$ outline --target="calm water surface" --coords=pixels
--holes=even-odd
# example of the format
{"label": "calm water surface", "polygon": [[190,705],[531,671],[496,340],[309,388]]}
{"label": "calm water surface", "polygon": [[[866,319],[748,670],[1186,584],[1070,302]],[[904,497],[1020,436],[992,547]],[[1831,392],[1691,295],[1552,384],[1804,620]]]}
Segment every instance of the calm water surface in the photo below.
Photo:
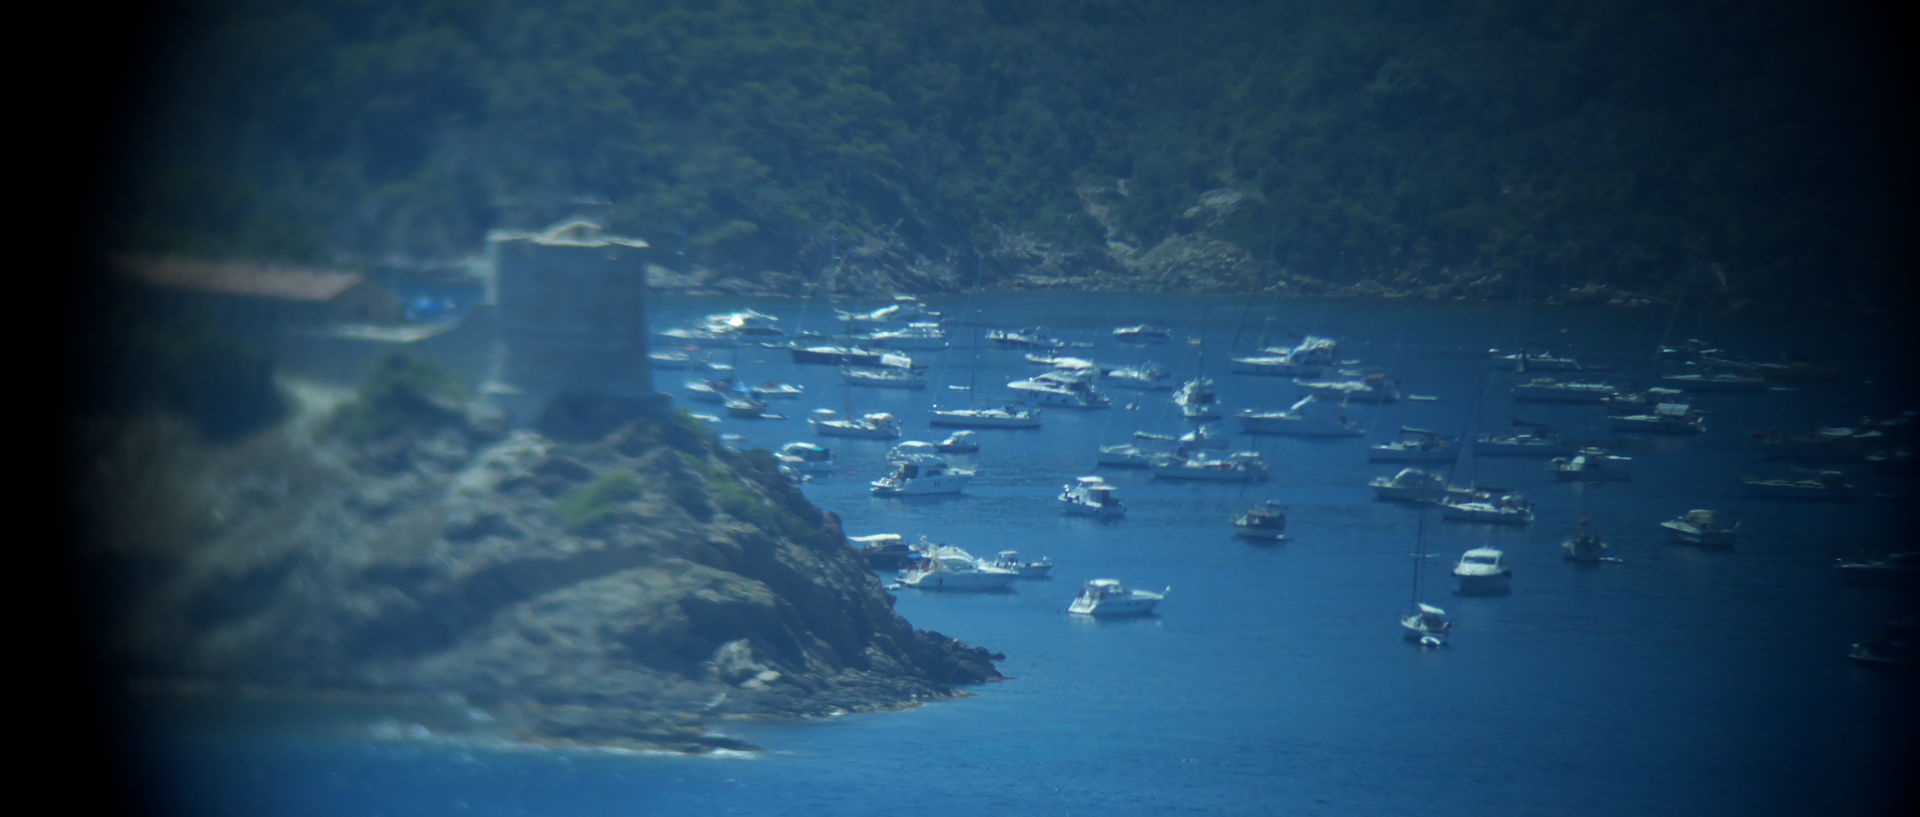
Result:
{"label": "calm water surface", "polygon": [[[840,469],[803,489],[854,533],[922,534],[987,555],[1006,548],[1055,561],[1054,576],[999,595],[940,595],[901,589],[897,609],[915,624],[1005,653],[1008,679],[939,705],[798,724],[728,724],[725,729],[772,751],[752,757],[704,758],[524,749],[424,739],[401,718],[199,724],[166,731],[155,766],[182,807],[211,814],[1098,814],[1616,814],[1895,813],[1916,753],[1914,680],[1853,667],[1845,650],[1911,606],[1899,594],[1840,586],[1832,561],[1911,547],[1913,480],[1854,470],[1864,498],[1852,503],[1783,504],[1741,498],[1734,475],[1764,469],[1746,437],[1766,427],[1794,433],[1915,407],[1905,346],[1848,322],[1641,311],[1310,301],[1275,304],[1227,298],[1038,293],[934,301],[954,318],[971,308],[988,327],[1046,326],[1104,366],[1152,360],[1178,374],[1215,376],[1227,410],[1285,407],[1298,393],[1286,380],[1229,374],[1227,356],[1311,333],[1339,338],[1344,356],[1437,400],[1352,408],[1380,443],[1406,424],[1454,433],[1506,429],[1516,417],[1603,441],[1633,458],[1633,480],[1579,491],[1554,482],[1539,459],[1462,460],[1453,478],[1513,487],[1538,503],[1535,524],[1519,529],[1427,520],[1426,598],[1454,614],[1453,646],[1429,652],[1401,642],[1396,621],[1410,601],[1419,509],[1374,501],[1365,481],[1398,466],[1367,463],[1363,442],[1235,437],[1273,460],[1273,479],[1253,486],[1157,483],[1142,472],[1104,469],[1130,511],[1114,524],[1060,515],[1053,498],[1062,483],[1093,469],[1094,449],[1139,431],[1183,431],[1164,394],[1112,389],[1113,410],[1047,409],[1042,431],[979,430],[983,451],[954,461],[981,471],[962,498],[901,501],[868,496],[888,443],[827,438]],[[1701,395],[1709,432],[1685,440],[1611,434],[1598,407],[1518,405],[1507,396],[1515,374],[1493,372],[1486,350],[1551,339],[1622,384],[1644,381],[1660,339],[1702,338],[1739,353],[1844,361],[1845,380],[1759,394]],[[1005,394],[1000,384],[1039,371],[1013,350],[971,349],[963,326],[949,353],[922,353],[934,382],[926,392],[842,388],[832,367],[792,365],[782,350],[716,351],[751,382],[774,379],[806,385],[806,398],[774,404],[792,420],[724,420],[718,428],[753,447],[814,438],[803,419],[810,408],[894,412],[917,440],[944,436],[925,422],[928,401]],[[1082,581],[1101,576],[1171,592],[1154,618],[1091,622],[1062,612]],[[830,308],[817,301],[662,297],[651,318],[656,331],[714,312],[752,306],[803,328],[827,329]],[[1482,544],[1504,549],[1516,576],[1510,596],[1454,598],[1446,570],[1462,550]],[[1711,552],[1667,542],[1657,524],[1692,508],[1714,508],[1743,523],[1737,549]],[[1252,546],[1231,535],[1232,511],[1269,497],[1288,504],[1290,542]],[[1584,514],[1623,561],[1584,570],[1561,561],[1558,544]],[[1139,348],[1112,343],[1107,330],[1144,320],[1176,329],[1175,344]],[[655,371],[657,388],[677,394],[687,372]]]}

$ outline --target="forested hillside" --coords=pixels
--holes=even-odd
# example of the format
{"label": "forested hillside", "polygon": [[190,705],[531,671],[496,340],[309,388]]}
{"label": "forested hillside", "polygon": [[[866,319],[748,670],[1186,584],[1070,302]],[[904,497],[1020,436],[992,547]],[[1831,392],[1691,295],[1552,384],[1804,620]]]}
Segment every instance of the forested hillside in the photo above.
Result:
{"label": "forested hillside", "polygon": [[1020,273],[1015,244],[1125,261],[1179,234],[1228,241],[1265,274],[1410,283],[1470,276],[1493,284],[1486,294],[1547,293],[1589,282],[1668,295],[1685,286],[1758,300],[1869,300],[1904,274],[1900,231],[1911,219],[1910,95],[1894,51],[1910,29],[1863,6],[1721,0],[1176,2],[1172,0],[555,0],[291,0],[273,3],[199,2],[166,16],[145,96],[124,118],[128,149],[109,218],[123,249],[345,262],[466,255],[491,227],[531,227],[585,211],[728,275],[812,277],[861,244],[950,271],[938,285],[992,284]]}

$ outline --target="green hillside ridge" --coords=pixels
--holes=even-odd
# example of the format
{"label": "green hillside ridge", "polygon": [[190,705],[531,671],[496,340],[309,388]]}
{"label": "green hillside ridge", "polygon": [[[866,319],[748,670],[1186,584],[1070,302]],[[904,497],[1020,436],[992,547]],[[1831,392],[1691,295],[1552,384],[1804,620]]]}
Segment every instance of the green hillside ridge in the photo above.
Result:
{"label": "green hillside ridge", "polygon": [[1865,7],[1733,2],[1225,2],[1197,5],[1156,0],[889,2],[858,0],[526,4],[421,0],[373,4],[300,2],[186,4],[146,104],[132,115],[129,172],[110,218],[118,244],[148,251],[359,262],[470,255],[490,228],[535,228],[582,211],[657,244],[662,266],[737,288],[793,292],[805,281],[850,292],[949,291],[973,285],[1249,289],[1547,298],[1596,288],[1722,302],[1871,304],[1902,283],[1912,136],[1895,21]]}

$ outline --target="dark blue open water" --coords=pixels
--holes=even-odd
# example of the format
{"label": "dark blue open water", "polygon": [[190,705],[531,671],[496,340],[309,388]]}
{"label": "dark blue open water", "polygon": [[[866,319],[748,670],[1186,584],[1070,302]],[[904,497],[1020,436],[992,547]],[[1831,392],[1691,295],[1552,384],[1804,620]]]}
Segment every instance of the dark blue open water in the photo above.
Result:
{"label": "dark blue open water", "polygon": [[[1440,399],[1356,408],[1383,442],[1403,423],[1448,431],[1507,429],[1515,415],[1604,439],[1633,458],[1633,481],[1592,488],[1583,509],[1623,562],[1584,570],[1562,562],[1557,544],[1582,512],[1582,498],[1530,458],[1461,462],[1455,477],[1521,489],[1538,503],[1536,523],[1522,530],[1428,520],[1427,597],[1455,615],[1452,647],[1428,652],[1401,642],[1396,620],[1408,605],[1417,508],[1374,501],[1365,481],[1398,466],[1367,463],[1362,441],[1250,440],[1274,462],[1272,481],[1254,486],[1170,484],[1107,469],[1131,512],[1117,524],[1061,516],[1053,499],[1063,481],[1090,472],[1097,445],[1124,440],[1133,430],[1179,431],[1164,396],[1106,389],[1139,411],[1048,409],[1042,431],[981,431],[980,474],[962,498],[907,501],[870,498],[887,443],[831,439],[841,470],[804,488],[853,533],[923,534],[985,554],[1008,548],[1055,560],[1055,576],[998,596],[899,593],[898,610],[915,623],[1006,654],[1006,680],[949,703],[800,724],[726,724],[725,730],[772,750],[763,756],[711,758],[543,750],[410,738],[404,720],[260,720],[179,726],[158,739],[155,764],[175,805],[216,814],[1224,814],[1448,815],[1894,813],[1916,756],[1914,680],[1852,666],[1846,649],[1908,607],[1909,598],[1839,584],[1833,560],[1912,547],[1912,479],[1854,471],[1864,498],[1848,504],[1783,504],[1741,498],[1734,475],[1758,463],[1747,433],[1769,427],[1793,433],[1914,407],[1905,337],[1856,322],[1637,311],[1309,301],[1246,305],[1236,298],[1047,293],[981,296],[970,303],[989,326],[1046,325],[1104,365],[1152,359],[1184,376],[1203,369],[1218,380],[1226,409],[1284,407],[1297,393],[1285,380],[1228,374],[1227,355],[1304,332],[1339,338],[1344,356],[1399,377],[1404,391]],[[1515,407],[1485,351],[1529,338],[1565,340],[1580,359],[1643,375],[1672,318],[1671,341],[1695,335],[1739,353],[1842,360],[1846,380],[1754,395],[1703,395],[1695,403],[1713,411],[1706,435],[1678,440],[1606,433],[1599,407]],[[733,360],[745,378],[795,381],[810,389],[782,421],[725,420],[720,429],[763,447],[809,438],[805,410],[849,405],[832,367],[793,366],[781,350],[745,349]],[[913,438],[939,439],[924,423],[927,401],[968,380],[967,329],[954,329],[960,348],[926,358],[936,384],[926,392],[853,389],[852,408],[899,414]],[[1084,579],[1110,576],[1171,593],[1155,618],[1089,622],[1062,612]],[[1462,550],[1484,543],[1505,549],[1516,575],[1511,596],[1453,598],[1446,569]],[[651,319],[657,331],[708,313],[749,306],[823,329],[828,308],[794,300],[661,298]],[[1710,552],[1667,542],[1656,523],[1702,506],[1744,521],[1737,549]],[[1230,512],[1265,497],[1288,503],[1291,542],[1252,546],[1231,536]],[[1014,352],[983,347],[974,377],[983,394],[1037,369]],[[1111,343],[1108,329],[1147,320],[1205,341],[1138,349]],[[656,371],[657,387],[677,394],[684,372]],[[956,316],[968,303],[958,297],[933,304]]]}

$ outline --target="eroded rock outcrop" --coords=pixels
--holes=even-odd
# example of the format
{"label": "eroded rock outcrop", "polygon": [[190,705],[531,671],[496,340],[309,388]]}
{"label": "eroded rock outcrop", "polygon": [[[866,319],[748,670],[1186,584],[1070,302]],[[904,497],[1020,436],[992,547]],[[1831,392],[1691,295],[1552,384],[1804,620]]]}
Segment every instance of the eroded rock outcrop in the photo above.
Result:
{"label": "eroded rock outcrop", "polygon": [[[895,707],[955,695],[958,687],[999,677],[987,652],[911,626],[892,610],[892,599],[844,541],[837,519],[811,506],[764,452],[737,453],[718,445],[698,424],[672,415],[630,415],[598,439],[563,442],[534,431],[507,432],[480,422],[441,422],[374,441],[347,442],[286,429],[219,453],[196,452],[196,478],[108,502],[100,510],[110,518],[138,517],[153,503],[195,517],[170,542],[143,539],[135,526],[101,526],[97,561],[118,578],[112,647],[136,676],[274,686],[462,696],[532,736],[693,749],[734,745],[705,735],[711,719],[729,716],[800,716]],[[566,407],[574,429],[604,427],[621,408],[575,402]],[[100,457],[159,456],[163,447],[103,447]]]}

